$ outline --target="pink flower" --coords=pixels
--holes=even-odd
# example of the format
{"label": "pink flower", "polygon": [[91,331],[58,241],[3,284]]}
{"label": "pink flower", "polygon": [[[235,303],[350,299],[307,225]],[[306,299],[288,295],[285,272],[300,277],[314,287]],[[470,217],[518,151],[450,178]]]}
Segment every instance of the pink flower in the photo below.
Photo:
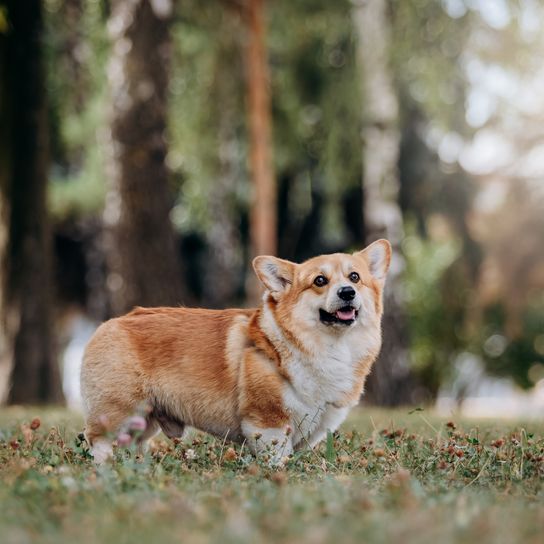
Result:
{"label": "pink flower", "polygon": [[117,442],[119,446],[129,446],[132,440],[132,439],[131,435],[125,432],[122,432],[118,434],[117,438]]}
{"label": "pink flower", "polygon": [[146,429],[147,425],[145,418],[141,416],[131,416],[127,421],[127,426],[129,430],[134,431],[143,431]]}

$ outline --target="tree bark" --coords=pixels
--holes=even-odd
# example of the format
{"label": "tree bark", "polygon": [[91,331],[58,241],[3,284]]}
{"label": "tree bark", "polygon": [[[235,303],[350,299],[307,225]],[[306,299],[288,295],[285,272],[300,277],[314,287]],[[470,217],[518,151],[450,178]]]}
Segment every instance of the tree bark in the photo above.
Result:
{"label": "tree bark", "polygon": [[107,230],[105,243],[109,272],[107,283],[112,297],[112,309],[115,314],[125,313],[135,306],[174,305],[182,302],[181,274],[176,237],[169,216],[173,204],[165,158],[167,153],[166,130],[169,61],[171,46],[170,27],[173,5],[171,0],[159,2],[151,0],[114,0],[112,4],[112,14],[108,23],[112,41],[112,56],[108,72],[113,108],[111,120],[111,169],[109,176],[111,185],[107,197],[104,218]]}
{"label": "tree bark", "polygon": [[403,310],[402,275],[405,265],[400,245],[403,238],[403,220],[399,200],[399,177],[397,168],[400,148],[399,109],[390,62],[391,26],[388,14],[388,0],[357,0],[353,9],[354,23],[358,37],[358,55],[362,73],[362,91],[364,118],[362,130],[363,152],[363,172],[364,214],[366,225],[367,243],[379,238],[387,238],[393,246],[393,257],[384,295],[383,345],[381,353],[369,378],[367,398],[372,402],[384,405],[397,405],[411,402],[413,386],[409,362],[407,325]]}
{"label": "tree bark", "polygon": [[12,358],[11,341],[7,327],[7,300],[8,284],[7,277],[9,273],[9,228],[10,214],[9,197],[11,181],[11,160],[12,152],[11,115],[12,109],[10,71],[8,67],[8,41],[6,33],[0,33],[0,403],[6,400],[8,389],[9,376],[11,369]]}
{"label": "tree bark", "polygon": [[[62,401],[60,374],[54,347],[52,312],[51,240],[46,203],[46,193],[48,158],[47,119],[46,97],[42,55],[43,20],[41,0],[10,0],[6,4],[10,27],[7,36],[2,38],[6,61],[2,100],[3,126],[3,139],[8,131],[11,137],[6,143],[9,155],[3,157],[4,171],[1,184],[2,215],[4,224],[4,245],[2,319],[5,333],[4,358],[12,361],[11,387],[8,399],[10,403],[46,403]],[[9,225],[7,237],[5,224]],[[7,201],[10,209],[7,213]]]}
{"label": "tree bark", "polygon": [[[264,0],[248,0],[246,11],[248,33],[245,54],[248,116],[249,122],[250,170],[253,183],[253,190],[250,213],[251,256],[266,254],[275,255],[277,251],[277,233],[276,186],[272,161],[271,122],[271,113],[268,68],[265,45],[264,8]],[[251,273],[248,277],[247,290],[247,299],[253,303],[257,302],[259,289],[255,276]]]}
{"label": "tree bark", "polygon": [[265,46],[264,11],[264,0],[248,0],[248,40],[246,52],[247,58],[247,90],[249,114],[250,144],[250,162],[254,185],[254,193],[251,212],[251,235],[254,254],[275,254],[277,245],[276,224],[276,188],[272,160],[271,123],[269,81],[268,67]]}

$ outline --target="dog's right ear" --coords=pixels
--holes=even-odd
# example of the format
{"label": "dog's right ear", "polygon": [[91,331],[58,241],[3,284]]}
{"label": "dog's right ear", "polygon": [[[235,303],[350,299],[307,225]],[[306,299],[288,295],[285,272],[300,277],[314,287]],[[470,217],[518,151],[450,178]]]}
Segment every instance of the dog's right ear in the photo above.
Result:
{"label": "dog's right ear", "polygon": [[253,267],[258,277],[263,284],[270,292],[274,299],[276,299],[290,288],[293,281],[295,267],[295,263],[271,256],[258,256],[253,261]]}

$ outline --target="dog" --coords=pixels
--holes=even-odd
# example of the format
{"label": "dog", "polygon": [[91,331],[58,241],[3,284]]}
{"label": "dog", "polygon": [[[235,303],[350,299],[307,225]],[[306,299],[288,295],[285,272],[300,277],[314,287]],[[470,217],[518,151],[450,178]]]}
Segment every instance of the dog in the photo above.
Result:
{"label": "dog", "polygon": [[107,321],[99,327],[87,346],[82,364],[81,385],[85,415],[85,435],[96,463],[103,462],[112,455],[112,444],[104,429],[118,430],[142,402],[148,405],[145,429],[139,438],[140,444],[161,430],[170,438],[180,438],[187,425],[229,440],[247,443],[255,454],[267,454],[271,463],[281,463],[296,449],[304,447],[314,448],[329,432],[336,430],[359,400],[368,374],[381,348],[382,293],[391,258],[391,246],[387,240],[378,240],[357,253],[321,255],[299,264],[271,256],[258,256],[252,265],[265,290],[261,305],[255,309],[206,310],[180,307],[138,308],[124,316]]}

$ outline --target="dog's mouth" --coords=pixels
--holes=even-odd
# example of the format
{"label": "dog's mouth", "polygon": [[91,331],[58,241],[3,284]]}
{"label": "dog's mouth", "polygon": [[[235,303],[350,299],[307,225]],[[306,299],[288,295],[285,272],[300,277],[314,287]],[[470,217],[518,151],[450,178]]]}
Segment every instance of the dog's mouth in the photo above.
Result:
{"label": "dog's mouth", "polygon": [[332,313],[327,312],[322,309],[319,310],[321,322],[325,324],[332,324],[351,325],[356,319],[358,315],[358,311],[354,308],[349,305],[338,309]]}

